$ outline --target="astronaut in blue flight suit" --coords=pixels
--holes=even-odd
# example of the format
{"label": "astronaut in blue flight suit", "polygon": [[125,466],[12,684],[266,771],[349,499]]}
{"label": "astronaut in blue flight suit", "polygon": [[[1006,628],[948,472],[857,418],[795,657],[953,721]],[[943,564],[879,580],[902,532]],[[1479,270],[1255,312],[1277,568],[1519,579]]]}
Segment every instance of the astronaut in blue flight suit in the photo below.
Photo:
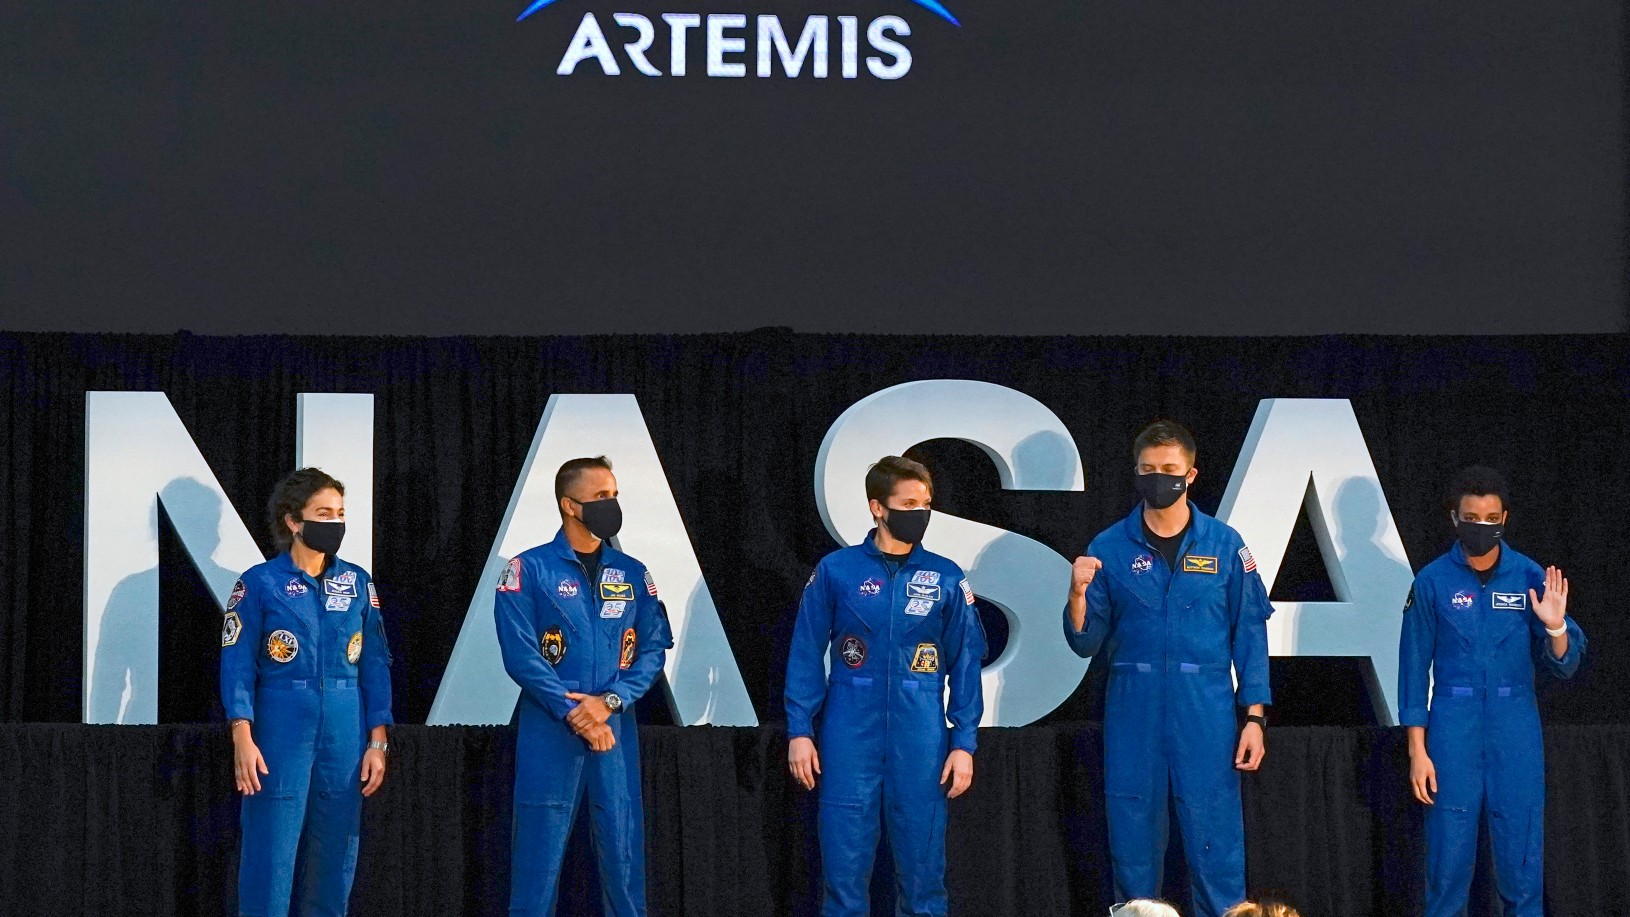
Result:
{"label": "astronaut in blue flight suit", "polygon": [[[1111,661],[1104,723],[1106,804],[1116,900],[1159,897],[1168,831],[1168,794],[1175,796],[1183,847],[1191,870],[1194,914],[1215,917],[1245,898],[1244,839],[1239,771],[1256,771],[1265,755],[1263,706],[1271,702],[1265,622],[1273,611],[1253,558],[1237,531],[1191,507],[1186,491],[1197,475],[1193,434],[1176,422],[1158,421],[1141,431],[1134,443],[1135,481],[1143,501],[1129,516],[1098,535],[1075,562],[1062,626],[1072,650],[1085,658],[1104,651]],[[1235,702],[1250,712],[1236,737]]]}
{"label": "astronaut in blue flight suit", "polygon": [[[818,830],[823,865],[825,917],[858,917],[869,913],[869,879],[882,825],[886,824],[898,874],[898,915],[946,915],[945,840],[948,798],[959,796],[971,785],[977,726],[983,713],[981,666],[987,643],[965,574],[955,563],[920,547],[930,512],[932,480],[921,463],[889,455],[867,472],[866,491],[877,526],[862,544],[832,552],[818,564],[803,592],[791,645],[785,693],[791,774],[805,789],[814,789],[821,775]],[[943,699],[949,679],[949,709]]]}
{"label": "astronaut in blue flight suit", "polygon": [[579,804],[586,793],[591,807],[591,830],[601,873],[603,912],[621,917],[646,914],[643,813],[637,728],[631,708],[661,673],[673,638],[653,578],[643,564],[606,543],[620,530],[622,519],[615,476],[604,456],[569,460],[556,472],[555,493],[564,524],[552,542],[529,549],[509,561],[498,584],[495,606],[496,626],[506,672],[521,686],[515,784],[510,915],[545,917],[554,913],[566,847]]}
{"label": "astronaut in blue flight suit", "polygon": [[1475,862],[1480,818],[1487,811],[1498,892],[1510,917],[1539,917],[1543,903],[1544,762],[1541,731],[1534,693],[1535,663],[1558,678],[1571,678],[1581,662],[1587,641],[1578,624],[1566,616],[1568,585],[1557,567],[1542,568],[1502,542],[1509,504],[1504,478],[1490,468],[1475,467],[1464,470],[1451,486],[1446,502],[1458,543],[1418,573],[1405,608],[1400,644],[1399,690],[1401,723],[1408,727],[1412,792],[1426,806],[1427,881],[1426,914],[1431,917],[1460,914],[1466,906]]}
{"label": "astronaut in blue flight suit", "polygon": [[244,572],[230,596],[223,619],[220,684],[235,749],[235,782],[242,795],[238,912],[245,917],[346,914],[358,853],[362,797],[374,794],[384,779],[391,708],[390,657],[374,586],[367,571],[336,556],[345,531],[342,484],[316,468],[297,470],[278,484],[269,504],[273,539],[285,552]]}

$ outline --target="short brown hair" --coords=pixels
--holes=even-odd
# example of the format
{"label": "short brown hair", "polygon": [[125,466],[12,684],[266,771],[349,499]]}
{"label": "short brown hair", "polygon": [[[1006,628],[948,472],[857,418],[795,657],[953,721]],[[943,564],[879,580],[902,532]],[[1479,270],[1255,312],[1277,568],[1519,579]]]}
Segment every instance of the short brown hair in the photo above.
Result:
{"label": "short brown hair", "polygon": [[933,487],[932,478],[927,468],[921,463],[899,456],[890,455],[882,458],[868,470],[865,480],[865,488],[868,499],[884,503],[901,480],[916,480],[922,482],[932,494]]}
{"label": "short brown hair", "polygon": [[342,483],[314,466],[295,470],[278,483],[274,489],[268,504],[270,533],[279,551],[285,551],[291,548],[293,537],[284,520],[285,515],[300,519],[305,506],[315,494],[324,489],[334,488],[343,498],[346,489]]}
{"label": "short brown hair", "polygon": [[612,467],[605,455],[577,458],[566,461],[558,470],[554,482],[555,499],[557,504],[562,497],[566,496],[566,491],[575,484],[585,471],[596,468],[610,471]]}
{"label": "short brown hair", "polygon": [[1196,443],[1192,432],[1182,424],[1176,421],[1167,419],[1159,419],[1149,424],[1138,433],[1134,440],[1131,459],[1136,463],[1144,450],[1155,446],[1176,445],[1182,449],[1192,463],[1197,453]]}

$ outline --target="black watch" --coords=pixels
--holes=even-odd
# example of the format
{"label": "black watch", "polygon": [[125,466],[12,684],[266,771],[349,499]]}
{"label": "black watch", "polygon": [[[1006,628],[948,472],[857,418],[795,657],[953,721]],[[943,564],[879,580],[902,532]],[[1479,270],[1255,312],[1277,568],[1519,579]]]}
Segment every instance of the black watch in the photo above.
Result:
{"label": "black watch", "polygon": [[1251,723],[1255,723],[1265,731],[1267,727],[1267,721],[1265,715],[1255,714],[1246,715],[1246,722]]}
{"label": "black watch", "polygon": [[606,692],[601,698],[611,713],[620,713],[623,707],[623,702],[620,696],[614,692]]}

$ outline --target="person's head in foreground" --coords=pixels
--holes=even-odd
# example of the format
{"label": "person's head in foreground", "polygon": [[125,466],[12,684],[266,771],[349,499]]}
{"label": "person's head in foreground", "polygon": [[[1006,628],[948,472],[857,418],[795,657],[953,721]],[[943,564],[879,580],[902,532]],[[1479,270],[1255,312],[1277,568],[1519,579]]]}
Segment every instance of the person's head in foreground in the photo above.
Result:
{"label": "person's head in foreground", "polygon": [[1134,899],[1127,902],[1113,906],[1109,912],[1112,917],[1180,917],[1179,912],[1171,905],[1163,901],[1148,899]]}
{"label": "person's head in foreground", "polygon": [[1230,908],[1224,913],[1223,917],[1300,917],[1299,911],[1287,904],[1274,901],[1265,901],[1257,903],[1247,901]]}

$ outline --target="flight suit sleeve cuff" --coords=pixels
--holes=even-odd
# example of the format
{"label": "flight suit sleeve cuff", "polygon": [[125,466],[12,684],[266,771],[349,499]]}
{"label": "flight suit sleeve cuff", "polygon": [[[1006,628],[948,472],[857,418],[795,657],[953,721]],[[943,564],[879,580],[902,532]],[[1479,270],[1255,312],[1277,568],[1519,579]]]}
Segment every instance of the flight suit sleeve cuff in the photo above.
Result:
{"label": "flight suit sleeve cuff", "polygon": [[564,721],[577,706],[577,702],[567,698],[564,694],[556,695],[551,694],[548,698],[547,705],[551,713],[558,719]]}
{"label": "flight suit sleeve cuff", "polygon": [[800,737],[814,738],[815,734],[810,719],[789,715],[787,730],[788,740]]}
{"label": "flight suit sleeve cuff", "polygon": [[1414,708],[1403,708],[1400,712],[1399,722],[1401,726],[1425,727],[1428,723],[1428,710],[1422,706]]}
{"label": "flight suit sleeve cuff", "polygon": [[380,714],[375,714],[369,717],[367,727],[369,731],[380,726],[395,726],[393,717],[388,711]]}
{"label": "flight suit sleeve cuff", "polygon": [[244,719],[253,722],[255,718],[255,714],[252,704],[245,700],[230,702],[224,706],[226,717],[229,722],[238,719]]}
{"label": "flight suit sleeve cuff", "polygon": [[1254,686],[1241,684],[1236,701],[1240,707],[1248,707],[1255,704],[1272,705],[1271,689],[1266,686]]}
{"label": "flight suit sleeve cuff", "polygon": [[964,731],[954,731],[952,738],[952,749],[965,751],[971,755],[975,754],[977,750],[977,732],[971,729]]}

